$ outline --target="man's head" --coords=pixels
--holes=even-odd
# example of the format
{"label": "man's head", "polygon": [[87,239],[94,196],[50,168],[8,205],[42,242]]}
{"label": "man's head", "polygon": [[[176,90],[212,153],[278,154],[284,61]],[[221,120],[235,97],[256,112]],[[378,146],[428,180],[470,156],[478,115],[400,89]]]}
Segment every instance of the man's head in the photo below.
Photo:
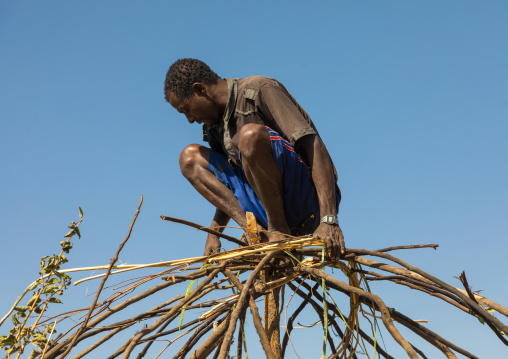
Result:
{"label": "man's head", "polygon": [[221,107],[217,102],[216,86],[222,79],[214,72],[202,61],[195,59],[186,58],[178,60],[172,64],[167,73],[164,88],[165,99],[179,112],[185,114],[190,123],[194,122],[211,124],[215,123],[220,119],[221,111]]}

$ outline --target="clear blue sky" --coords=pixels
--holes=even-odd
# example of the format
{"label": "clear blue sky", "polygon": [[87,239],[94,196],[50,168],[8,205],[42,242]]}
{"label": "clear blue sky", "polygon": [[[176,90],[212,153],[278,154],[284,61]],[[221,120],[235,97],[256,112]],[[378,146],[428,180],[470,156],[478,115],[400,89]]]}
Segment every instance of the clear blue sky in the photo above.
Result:
{"label": "clear blue sky", "polygon": [[[69,256],[69,267],[108,264],[127,231],[142,192],[146,199],[133,234],[120,256],[121,262],[146,263],[201,255],[205,236],[191,229],[159,220],[159,215],[169,215],[208,225],[214,211],[179,174],[178,154],[187,144],[201,141],[201,127],[190,124],[163,100],[163,81],[169,65],[178,58],[193,57],[206,61],[220,76],[237,77],[260,74],[279,79],[310,114],[337,166],[343,197],[339,217],[348,247],[373,249],[405,244],[439,243],[440,249],[397,253],[400,257],[459,287],[456,277],[464,269],[473,288],[501,304],[508,304],[506,277],[508,178],[508,24],[507,1],[326,1],[316,2],[174,1],[142,2],[138,1],[76,2],[52,1],[1,1],[0,6],[0,225],[2,288],[0,311],[2,317],[20,292],[37,276],[40,256],[57,252],[68,223],[77,218],[79,205],[85,212],[82,235]],[[430,320],[428,326],[482,358],[505,358],[508,349],[475,319],[449,309],[437,300],[406,290],[399,293],[387,283],[387,290],[379,289],[389,306],[397,307],[413,318]],[[320,341],[316,350],[300,348],[305,357],[319,357]],[[82,298],[86,287],[76,287],[68,298]],[[397,344],[389,345],[397,353]]]}

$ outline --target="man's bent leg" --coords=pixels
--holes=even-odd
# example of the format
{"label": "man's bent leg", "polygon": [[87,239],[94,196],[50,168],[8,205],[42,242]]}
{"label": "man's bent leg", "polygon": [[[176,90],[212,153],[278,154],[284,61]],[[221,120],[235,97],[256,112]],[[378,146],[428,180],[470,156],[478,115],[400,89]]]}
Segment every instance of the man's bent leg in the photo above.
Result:
{"label": "man's bent leg", "polygon": [[[241,128],[239,136],[239,148],[241,155],[242,165],[249,183],[258,197],[266,211],[268,223],[268,231],[285,233],[290,234],[290,229],[287,223],[285,215],[283,193],[283,179],[273,157],[270,136],[265,126],[257,124],[247,124]],[[286,238],[280,235],[269,235],[269,239],[272,241]]]}
{"label": "man's bent leg", "polygon": [[233,192],[217,179],[215,175],[208,169],[210,156],[210,149],[197,144],[191,144],[184,149],[180,155],[179,161],[182,174],[185,176],[196,190],[213,205],[219,210],[234,220],[242,227],[246,227],[246,216]]}

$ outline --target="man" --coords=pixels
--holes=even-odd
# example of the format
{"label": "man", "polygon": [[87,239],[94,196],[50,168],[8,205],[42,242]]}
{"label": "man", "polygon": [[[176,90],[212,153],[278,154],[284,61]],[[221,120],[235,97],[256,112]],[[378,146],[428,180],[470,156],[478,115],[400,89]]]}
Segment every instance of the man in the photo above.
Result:
{"label": "man", "polygon": [[[307,113],[303,110],[282,84],[273,79],[261,76],[254,76],[242,79],[221,78],[202,61],[194,59],[180,59],[173,64],[167,72],[164,91],[166,100],[191,123],[202,124],[204,137],[210,148],[195,144],[188,145],[180,155],[180,165],[182,173],[199,193],[217,208],[211,226],[223,230],[231,218],[242,227],[246,227],[246,211],[253,212],[267,240],[274,241],[287,238],[284,234],[298,235],[313,233],[314,237],[324,240],[331,258],[337,258],[344,253],[345,246],[342,232],[338,224],[337,216],[340,199],[335,168],[327,151]],[[221,245],[218,236],[208,234],[204,254],[209,255],[219,250]]]}

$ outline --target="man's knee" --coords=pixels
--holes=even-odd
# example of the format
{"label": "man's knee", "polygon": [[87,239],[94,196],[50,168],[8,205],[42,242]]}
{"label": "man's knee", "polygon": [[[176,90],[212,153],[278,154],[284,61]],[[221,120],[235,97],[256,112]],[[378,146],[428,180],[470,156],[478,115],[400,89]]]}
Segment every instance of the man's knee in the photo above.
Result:
{"label": "man's knee", "polygon": [[186,146],[179,156],[179,162],[181,171],[183,175],[187,178],[192,177],[195,172],[197,166],[208,166],[209,149],[201,145],[197,144],[193,144]]}
{"label": "man's knee", "polygon": [[270,148],[270,136],[267,129],[264,125],[254,124],[246,124],[240,129],[239,138],[239,149],[241,153],[242,157],[249,157],[255,153],[263,148]]}

